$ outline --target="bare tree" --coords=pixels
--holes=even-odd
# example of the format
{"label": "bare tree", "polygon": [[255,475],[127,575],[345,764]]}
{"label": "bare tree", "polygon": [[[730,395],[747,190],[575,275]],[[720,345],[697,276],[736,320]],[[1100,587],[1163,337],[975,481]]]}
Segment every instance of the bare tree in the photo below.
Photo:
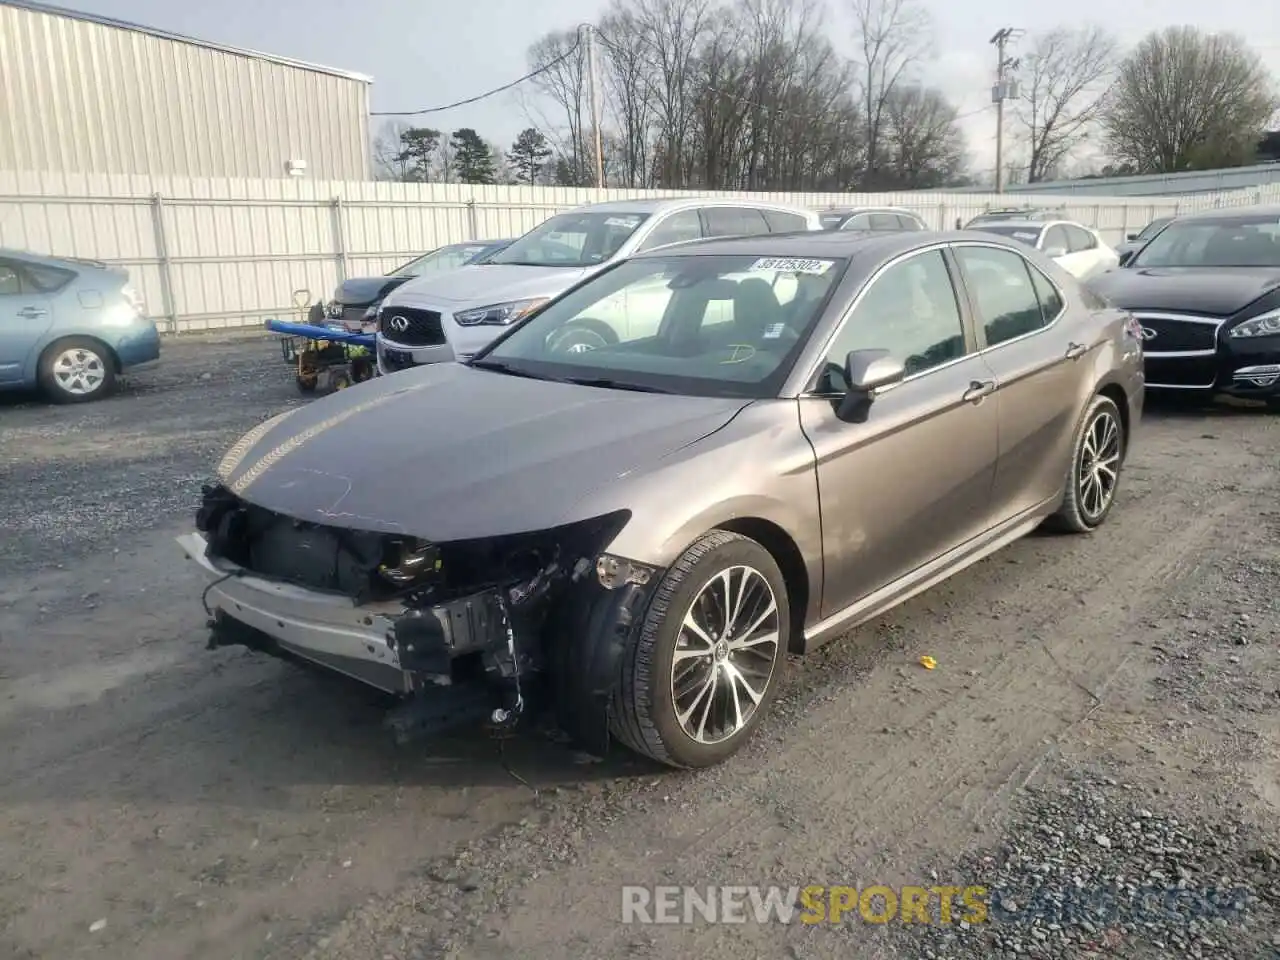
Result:
{"label": "bare tree", "polygon": [[549,67],[532,82],[558,106],[567,128],[563,131],[546,130],[560,156],[570,163],[576,183],[588,183],[590,175],[586,145],[586,134],[590,125],[590,106],[587,91],[587,67],[585,47],[581,44],[579,30],[550,32],[533,44],[527,57],[533,70]]}
{"label": "bare tree", "polygon": [[912,68],[929,52],[932,44],[932,20],[918,0],[852,0],[852,10],[855,22],[855,37],[859,53],[859,86],[865,126],[866,172],[867,186],[875,187],[882,158],[882,137],[888,100],[899,85],[910,80]]}
{"label": "bare tree", "polygon": [[957,111],[941,92],[935,89],[903,85],[895,88],[885,101],[885,173],[893,176],[895,188],[904,189],[929,189],[953,183],[962,172],[965,162],[965,144],[963,135],[956,122]]}
{"label": "bare tree", "polygon": [[617,135],[606,135],[612,142],[611,154],[616,157],[617,170],[611,171],[610,181],[633,187],[643,187],[649,184],[653,114],[651,106],[652,54],[648,38],[633,13],[622,0],[615,0],[600,23],[597,35],[600,41],[604,92],[604,98],[618,130]]}
{"label": "bare tree", "polygon": [[678,186],[686,179],[688,172],[686,146],[693,120],[693,105],[698,94],[694,83],[698,56],[710,25],[711,0],[636,0],[636,21],[647,36],[654,65],[651,97],[658,128],[659,185],[666,187]]}
{"label": "bare tree", "polygon": [[371,151],[376,179],[384,180],[405,181],[414,179],[412,175],[413,164],[411,159],[403,155],[402,135],[410,129],[410,125],[402,121],[388,120],[382,124],[372,140]]}
{"label": "bare tree", "polygon": [[1272,78],[1260,58],[1236,35],[1206,34],[1193,27],[1173,27],[1148,35],[1123,62],[1103,120],[1111,159],[1145,173],[1202,169],[1248,162],[1278,105]]}
{"label": "bare tree", "polygon": [[1100,26],[1054,29],[1035,38],[1031,50],[1021,58],[1019,103],[1014,114],[1025,134],[1028,157],[1026,176],[1028,182],[1043,181],[1093,132],[1102,111],[1109,81],[1113,76],[1119,60],[1117,41]]}

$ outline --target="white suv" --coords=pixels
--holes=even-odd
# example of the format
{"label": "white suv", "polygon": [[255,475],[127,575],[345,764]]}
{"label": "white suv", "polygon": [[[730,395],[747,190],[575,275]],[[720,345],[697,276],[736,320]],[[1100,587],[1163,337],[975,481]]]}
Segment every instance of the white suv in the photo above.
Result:
{"label": "white suv", "polygon": [[[822,230],[819,214],[800,207],[742,199],[684,198],[622,201],[590,205],[552,217],[485,262],[410,281],[394,290],[382,303],[377,314],[377,363],[382,374],[424,364],[468,359],[511,325],[591,274],[633,254],[666,245],[716,237]],[[576,341],[565,348],[589,349],[616,341],[630,313],[629,304],[617,304],[616,316],[593,318],[596,324],[575,330]]]}

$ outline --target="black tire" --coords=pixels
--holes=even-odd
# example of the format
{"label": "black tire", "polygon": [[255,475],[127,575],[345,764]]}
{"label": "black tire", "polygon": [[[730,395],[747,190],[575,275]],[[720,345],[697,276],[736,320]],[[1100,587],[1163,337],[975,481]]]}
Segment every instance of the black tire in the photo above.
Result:
{"label": "black tire", "polygon": [[[1097,395],[1090,402],[1077,430],[1070,463],[1066,476],[1064,500],[1058,511],[1047,520],[1045,526],[1052,530],[1065,533],[1088,533],[1098,528],[1106,519],[1112,509],[1127,450],[1124,422],[1117,404],[1106,395]],[[1084,473],[1088,465],[1090,440],[1100,428],[1104,420],[1114,425],[1115,477],[1100,507],[1094,507],[1084,489]],[[1105,456],[1109,457],[1112,444],[1108,443]]]}
{"label": "black tire", "polygon": [[[622,673],[610,715],[611,733],[628,748],[674,768],[701,768],[720,763],[741,749],[766,713],[785,669],[790,630],[790,614],[785,581],[772,555],[757,542],[737,534],[716,530],[701,537],[673,564],[658,587],[640,630],[634,634],[622,656]],[[722,572],[750,570],[767,584],[776,608],[777,638],[770,661],[766,645],[752,648],[752,684],[764,684],[755,707],[735,730],[715,742],[701,742],[683,728],[677,713],[672,666],[686,616],[707,587],[717,582]],[[689,671],[708,670],[703,676],[722,677],[716,654],[690,664]],[[695,717],[701,711],[702,728],[711,709],[695,697]],[[700,687],[714,697],[726,688],[714,683]],[[747,596],[754,609],[742,621],[768,606]],[[758,584],[754,596],[767,598]],[[767,664],[767,676],[759,679]]]}
{"label": "black tire", "polygon": [[40,385],[45,395],[53,402],[61,404],[81,403],[101,399],[111,395],[116,388],[116,375],[115,360],[109,348],[100,341],[89,337],[68,337],[51,343],[41,355],[38,374]]}
{"label": "black tire", "polygon": [[551,335],[547,348],[551,353],[576,353],[599,349],[618,343],[617,337],[612,329],[600,321],[582,320],[567,324],[559,331]]}

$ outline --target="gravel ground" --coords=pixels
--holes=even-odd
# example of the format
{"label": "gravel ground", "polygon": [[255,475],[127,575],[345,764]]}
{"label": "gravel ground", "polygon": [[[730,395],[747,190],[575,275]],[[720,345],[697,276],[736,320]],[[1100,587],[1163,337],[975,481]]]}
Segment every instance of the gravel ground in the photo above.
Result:
{"label": "gravel ground", "polygon": [[[1280,420],[1245,409],[1151,412],[1110,522],[1092,538],[1030,537],[806,660],[792,664],[770,722],[730,765],[696,774],[672,774],[620,755],[596,763],[533,731],[501,744],[466,735],[397,750],[379,727],[382,703],[350,687],[239,651],[205,652],[197,577],[181,563],[172,536],[187,530],[199,486],[224,448],[254,423],[300,401],[272,341],[169,344],[158,368],[138,373],[121,397],[75,409],[0,399],[0,529],[0,724],[9,747],[0,757],[0,956],[20,958],[333,958],[744,957],[880,958],[1042,956],[1163,957],[1266,957],[1274,937],[1280,784],[1280,610],[1277,605]],[[619,923],[621,884],[919,884],[986,883],[1014,901],[971,929],[802,925],[638,926]],[[1085,894],[1122,883],[1120,896],[1184,882],[1186,915],[1210,885],[1233,892],[1192,924],[1134,910],[1034,923],[1055,902],[1094,904]]]}

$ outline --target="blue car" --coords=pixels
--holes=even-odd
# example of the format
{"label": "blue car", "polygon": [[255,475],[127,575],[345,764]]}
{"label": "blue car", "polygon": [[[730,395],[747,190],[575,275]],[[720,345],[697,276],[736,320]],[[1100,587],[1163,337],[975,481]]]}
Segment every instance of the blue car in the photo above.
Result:
{"label": "blue car", "polygon": [[[324,317],[331,321],[341,321],[346,329],[353,332],[372,329],[377,305],[396,287],[418,277],[452,270],[465,265],[482,262],[508,246],[512,239],[470,241],[443,246],[412,260],[386,275],[377,277],[359,277],[346,280],[337,289],[332,299],[324,309]],[[322,322],[320,317],[313,317],[311,322]]]}
{"label": "blue car", "polygon": [[110,396],[119,374],[126,368],[159,359],[160,339],[155,323],[146,317],[142,298],[130,284],[127,271],[95,261],[42,256],[0,248],[0,389],[40,389],[51,401],[62,403],[84,402]]}

